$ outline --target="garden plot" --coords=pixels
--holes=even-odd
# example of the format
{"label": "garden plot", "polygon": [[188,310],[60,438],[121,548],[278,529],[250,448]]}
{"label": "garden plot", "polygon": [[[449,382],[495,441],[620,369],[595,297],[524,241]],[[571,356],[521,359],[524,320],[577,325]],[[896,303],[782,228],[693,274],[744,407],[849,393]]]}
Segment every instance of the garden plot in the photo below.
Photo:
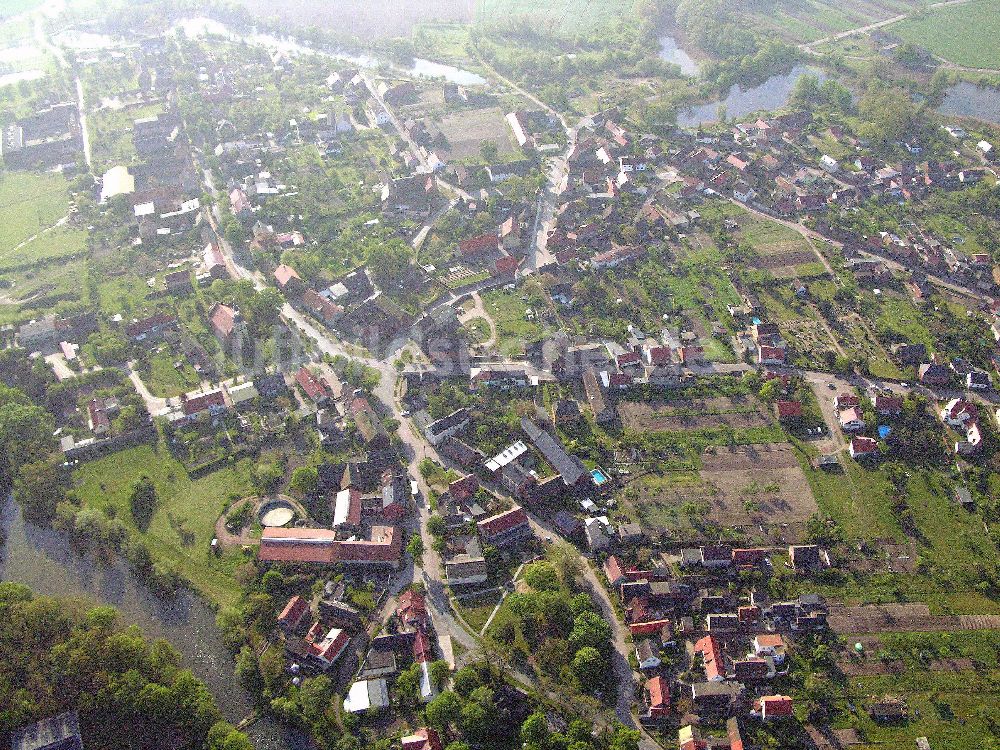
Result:
{"label": "garden plot", "polygon": [[664,432],[721,427],[746,428],[768,426],[771,421],[762,403],[754,399],[736,399],[729,397],[713,397],[715,398],[677,401],[622,402],[618,407],[624,427],[639,432]]}
{"label": "garden plot", "polygon": [[702,468],[697,472],[683,472],[676,475],[642,477],[630,485],[630,500],[635,505],[638,517],[649,526],[684,527],[686,518],[693,528],[682,532],[698,531],[705,520],[723,528],[740,528],[756,541],[758,528],[762,527],[768,540],[775,541],[768,532],[774,532],[785,542],[802,540],[805,534],[805,522],[818,511],[818,506],[791,446],[787,443],[709,448],[702,456]]}

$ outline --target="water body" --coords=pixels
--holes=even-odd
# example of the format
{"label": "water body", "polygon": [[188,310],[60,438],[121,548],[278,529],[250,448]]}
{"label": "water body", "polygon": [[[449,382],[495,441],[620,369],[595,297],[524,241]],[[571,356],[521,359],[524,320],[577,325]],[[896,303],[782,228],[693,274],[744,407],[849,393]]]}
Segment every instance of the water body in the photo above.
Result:
{"label": "water body", "polygon": [[291,38],[279,38],[269,34],[255,33],[243,35],[233,31],[223,23],[207,18],[199,17],[186,19],[175,24],[175,28],[192,37],[211,35],[220,36],[232,39],[241,39],[249,44],[271,48],[290,54],[322,54],[366,68],[378,68],[384,64],[399,68],[405,73],[419,77],[441,79],[463,86],[477,86],[487,84],[486,79],[476,73],[450,65],[415,57],[412,65],[407,68],[393,65],[373,56],[364,54],[326,53],[305,45]]}
{"label": "water body", "polygon": [[1000,125],[1000,89],[989,87],[981,87],[968,82],[961,82],[948,88],[945,97],[937,111],[944,115],[960,117],[969,117]]}
{"label": "water body", "polygon": [[[215,613],[205,602],[189,592],[183,592],[173,599],[159,599],[140,581],[122,560],[106,566],[72,552],[64,535],[26,522],[17,503],[9,496],[0,511],[0,524],[8,536],[6,543],[0,550],[0,580],[23,583],[40,595],[81,598],[119,609],[122,624],[137,625],[149,639],[164,638],[181,654],[184,665],[207,684],[227,720],[236,723],[253,710],[253,700],[237,681],[232,657],[223,642],[215,623]],[[261,721],[247,731],[258,750],[303,750],[307,745],[304,737],[287,731],[274,721]]]}
{"label": "water body", "polygon": [[697,76],[699,72],[699,65],[695,59],[677,44],[675,37],[671,36],[662,36],[659,38],[660,50],[659,55],[660,59],[679,66],[681,71],[682,75],[689,77]]}
{"label": "water body", "polygon": [[760,85],[744,90],[740,85],[734,85],[724,99],[706,104],[697,105],[679,113],[677,119],[678,127],[695,128],[702,124],[717,122],[720,104],[725,106],[728,120],[738,120],[753,112],[778,110],[787,104],[796,82],[802,76],[808,74],[815,75],[822,81],[827,77],[821,70],[807,66],[796,66],[787,74],[773,76]]}

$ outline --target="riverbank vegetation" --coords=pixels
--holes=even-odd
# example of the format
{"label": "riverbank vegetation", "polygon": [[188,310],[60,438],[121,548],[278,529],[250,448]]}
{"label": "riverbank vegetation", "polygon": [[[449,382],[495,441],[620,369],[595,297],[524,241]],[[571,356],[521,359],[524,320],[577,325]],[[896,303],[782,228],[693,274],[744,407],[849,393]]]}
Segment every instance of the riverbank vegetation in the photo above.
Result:
{"label": "riverbank vegetation", "polygon": [[249,739],[225,722],[206,686],[180,665],[180,655],[164,641],[147,642],[136,627],[122,628],[113,607],[87,608],[79,602],[34,596],[26,586],[0,582],[0,706],[0,739],[16,728],[68,710],[78,710],[84,745],[90,750],[108,750],[126,747],[226,750],[252,750]]}

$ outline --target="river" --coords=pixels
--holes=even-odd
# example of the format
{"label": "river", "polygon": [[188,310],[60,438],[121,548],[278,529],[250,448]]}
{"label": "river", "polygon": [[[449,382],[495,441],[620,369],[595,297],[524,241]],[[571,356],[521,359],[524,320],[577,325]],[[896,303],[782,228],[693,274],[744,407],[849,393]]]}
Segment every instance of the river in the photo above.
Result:
{"label": "river", "polygon": [[821,81],[826,78],[821,70],[807,66],[797,66],[785,74],[772,76],[763,83],[745,90],[737,84],[733,86],[724,99],[692,107],[679,113],[677,119],[678,126],[686,128],[695,128],[700,125],[717,121],[720,104],[725,106],[727,118],[734,121],[758,111],[773,111],[779,109],[788,103],[796,82],[801,76],[809,74],[817,76]]}
{"label": "river", "polygon": [[[253,45],[262,46],[292,54],[322,54],[366,68],[377,68],[386,63],[378,58],[370,55],[338,52],[321,52],[290,37],[283,38],[261,33],[242,34],[233,31],[223,23],[204,17],[182,19],[174,27],[190,37],[212,35],[241,40]],[[420,58],[414,58],[412,65],[405,67],[391,65],[410,75],[427,78],[440,79],[463,86],[481,86],[486,84],[487,80],[476,73],[450,65]]]}
{"label": "river", "polygon": [[[63,534],[25,522],[17,503],[9,496],[0,511],[0,522],[8,539],[0,552],[0,580],[21,582],[40,595],[82,598],[119,609],[122,624],[137,625],[148,638],[164,638],[181,654],[184,665],[207,684],[227,720],[237,723],[253,710],[253,699],[236,680],[233,660],[215,624],[215,613],[205,602],[189,592],[183,592],[173,599],[158,599],[121,560],[107,567],[71,550]],[[304,737],[287,731],[278,723],[264,719],[249,729],[248,733],[257,750],[300,750],[308,746]]]}
{"label": "river", "polygon": [[941,114],[958,117],[969,117],[1000,125],[1000,89],[989,87],[978,86],[972,83],[963,81],[948,88],[943,101],[937,109]]}
{"label": "river", "polygon": [[679,66],[681,74],[687,77],[693,77],[698,75],[699,71],[699,66],[696,60],[685,50],[679,47],[675,37],[667,35],[659,37],[660,50],[659,55],[660,59]]}

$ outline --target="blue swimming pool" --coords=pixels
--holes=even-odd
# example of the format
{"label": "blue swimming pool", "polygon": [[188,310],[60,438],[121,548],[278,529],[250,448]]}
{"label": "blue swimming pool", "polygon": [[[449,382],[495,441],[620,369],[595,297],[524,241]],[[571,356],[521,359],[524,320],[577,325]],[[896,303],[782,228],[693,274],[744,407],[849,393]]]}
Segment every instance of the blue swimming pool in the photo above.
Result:
{"label": "blue swimming pool", "polygon": [[761,319],[754,317],[752,320],[753,325],[761,325],[762,323]]}
{"label": "blue swimming pool", "polygon": [[885,439],[890,433],[892,429],[888,426],[883,425],[878,427],[878,433],[881,439]]}
{"label": "blue swimming pool", "polygon": [[591,472],[592,479],[597,486],[601,485],[608,481],[608,477],[599,469],[593,469]]}

